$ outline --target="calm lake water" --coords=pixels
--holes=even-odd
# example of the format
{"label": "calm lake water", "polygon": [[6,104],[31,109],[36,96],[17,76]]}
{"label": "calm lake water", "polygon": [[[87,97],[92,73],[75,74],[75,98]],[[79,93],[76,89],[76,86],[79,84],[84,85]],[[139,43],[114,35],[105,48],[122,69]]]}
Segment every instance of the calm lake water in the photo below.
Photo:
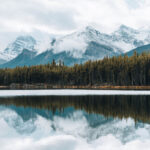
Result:
{"label": "calm lake water", "polygon": [[[150,96],[147,91],[140,91],[144,93],[138,93],[138,91],[131,91],[130,95],[126,93],[119,94],[117,91],[113,92],[118,94],[112,94],[112,91],[104,91],[104,96],[100,90],[100,94],[92,95],[93,93],[86,95],[85,90],[78,90],[80,94],[75,95],[73,90],[70,90],[73,94],[64,94],[68,91],[55,90],[48,91],[47,89],[44,96],[44,90],[41,91],[41,97],[39,89],[38,93],[33,91],[4,91],[0,91],[0,150],[51,150],[142,150],[150,150]],[[59,96],[55,93],[59,92]],[[134,93],[137,92],[137,95]],[[52,93],[54,94],[47,94]]]}

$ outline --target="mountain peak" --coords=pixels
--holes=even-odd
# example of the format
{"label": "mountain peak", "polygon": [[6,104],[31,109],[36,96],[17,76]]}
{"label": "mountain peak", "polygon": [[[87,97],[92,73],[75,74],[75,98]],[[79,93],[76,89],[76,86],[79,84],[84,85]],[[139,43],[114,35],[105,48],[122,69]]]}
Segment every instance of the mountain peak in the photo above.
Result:
{"label": "mountain peak", "polygon": [[90,26],[86,26],[84,30],[84,32],[88,33],[92,34],[91,33],[95,35],[101,34],[100,33],[100,31],[96,30],[94,27]]}
{"label": "mountain peak", "polygon": [[15,41],[18,41],[19,39],[19,41],[32,42],[36,44],[36,40],[31,36],[27,35],[25,36],[21,36],[17,37]]}
{"label": "mountain peak", "polygon": [[131,28],[125,25],[120,25],[119,29],[123,29],[121,30],[126,29],[127,29]]}
{"label": "mountain peak", "polygon": [[93,27],[91,26],[87,26],[82,30],[78,31],[80,32],[75,32],[80,36],[84,36],[85,39],[94,40],[101,36],[102,33],[101,33]]}
{"label": "mountain peak", "polygon": [[14,42],[10,43],[6,49],[4,51],[4,55],[7,55],[8,57],[4,59],[9,60],[10,60],[14,58],[20,54],[25,49],[27,49],[31,51],[35,51],[36,40],[31,36],[27,36],[29,35],[25,36],[20,36],[16,38]]}
{"label": "mountain peak", "polygon": [[127,32],[133,33],[137,33],[137,30],[134,29],[125,25],[120,25],[120,26],[117,31],[118,32],[124,32],[129,33]]}
{"label": "mountain peak", "polygon": [[96,31],[94,30],[96,29],[91,26],[86,26],[85,29],[87,31],[94,31],[92,30]]}

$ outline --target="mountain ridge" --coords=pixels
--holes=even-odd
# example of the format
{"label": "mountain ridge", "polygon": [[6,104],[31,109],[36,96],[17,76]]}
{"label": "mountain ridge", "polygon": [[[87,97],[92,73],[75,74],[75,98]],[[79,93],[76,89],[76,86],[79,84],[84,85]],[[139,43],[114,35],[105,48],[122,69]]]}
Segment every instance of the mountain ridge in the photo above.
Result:
{"label": "mountain ridge", "polygon": [[[34,48],[36,44],[36,40],[32,37],[31,36],[21,37],[21,43],[20,40],[17,44],[13,44],[16,46],[17,45],[21,46],[19,48],[14,50],[17,54],[12,56],[10,60],[10,61],[7,62],[1,65],[0,66],[1,67],[9,67],[17,65],[18,66],[22,66],[24,61],[24,65],[33,65],[50,63],[54,59],[55,59],[57,63],[60,59],[61,60],[66,63],[64,64],[67,65],[72,65],[76,63],[83,63],[88,60],[95,60],[104,58],[105,56],[109,56],[109,57],[123,54],[128,52],[130,47],[130,50],[135,50],[135,48],[140,47],[146,44],[150,44],[150,32],[143,31],[139,31],[135,29],[133,29],[124,25],[121,25],[117,30],[110,34],[106,34],[101,32],[90,26],[88,26],[83,29],[61,37],[52,39],[52,40],[49,44],[48,48],[44,51],[40,53],[36,50]],[[5,49],[4,54],[8,53],[8,56],[11,52],[11,49]],[[25,49],[29,50],[28,55],[27,55],[22,51]],[[20,65],[18,61],[18,56],[24,60],[22,62],[20,58]],[[32,52],[36,52],[36,53],[33,57],[29,56],[32,55]],[[17,38],[14,43],[19,40]],[[29,45],[28,43],[29,40]]]}
{"label": "mountain ridge", "polygon": [[27,49],[31,51],[36,51],[34,47],[35,47],[36,43],[36,40],[31,36],[28,35],[24,36],[18,36],[12,43],[8,44],[8,45],[4,50],[4,51],[0,53],[1,57],[6,60],[9,61],[13,59],[19,55],[21,52],[22,54],[23,49]]}

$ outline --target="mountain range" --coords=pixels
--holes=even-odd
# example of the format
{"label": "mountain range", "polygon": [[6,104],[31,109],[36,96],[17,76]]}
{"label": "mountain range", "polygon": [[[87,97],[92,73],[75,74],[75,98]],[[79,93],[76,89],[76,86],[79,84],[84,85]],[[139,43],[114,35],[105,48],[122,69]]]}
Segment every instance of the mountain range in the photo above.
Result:
{"label": "mountain range", "polygon": [[17,37],[15,41],[9,44],[5,50],[0,53],[0,68],[10,67],[11,68],[18,66],[22,66],[27,65],[27,66],[34,65],[51,63],[54,58],[57,63],[60,59],[65,63],[63,64],[70,66],[76,63],[83,63],[88,60],[95,60],[104,58],[105,56],[109,56],[109,57],[118,55],[126,53],[129,56],[131,56],[135,50],[139,53],[150,50],[150,31],[142,30],[136,30],[131,28],[124,25],[121,25],[117,30],[110,34],[103,33],[97,30],[90,26],[84,28],[71,34],[66,35],[58,38],[54,38],[49,41],[49,46],[43,52],[39,53],[38,49],[37,42],[34,37],[30,36],[21,36]]}

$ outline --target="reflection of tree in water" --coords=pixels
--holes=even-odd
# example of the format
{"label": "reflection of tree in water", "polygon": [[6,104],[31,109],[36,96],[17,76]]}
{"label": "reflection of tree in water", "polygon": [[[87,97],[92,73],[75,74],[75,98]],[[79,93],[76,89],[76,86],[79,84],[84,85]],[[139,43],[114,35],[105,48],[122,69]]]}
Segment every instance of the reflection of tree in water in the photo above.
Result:
{"label": "reflection of tree in water", "polygon": [[84,110],[89,113],[92,113],[101,114],[107,117],[111,116],[121,118],[126,118],[130,117],[134,118],[135,121],[140,120],[145,122],[149,122],[150,120],[150,96],[46,96],[42,97],[21,97],[5,98],[1,98],[0,100],[0,104],[3,105],[13,105],[18,106],[29,107],[52,110],[54,113],[56,110],[63,111],[64,108],[69,107],[73,107],[76,109],[80,109]]}

